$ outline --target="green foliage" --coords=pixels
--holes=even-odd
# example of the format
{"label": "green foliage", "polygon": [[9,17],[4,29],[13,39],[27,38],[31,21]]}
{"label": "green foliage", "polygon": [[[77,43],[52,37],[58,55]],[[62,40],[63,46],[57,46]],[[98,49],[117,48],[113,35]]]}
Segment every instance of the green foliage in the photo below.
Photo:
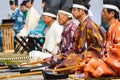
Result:
{"label": "green foliage", "polygon": [[21,64],[21,62],[17,62],[9,60],[0,60],[0,62],[4,62],[8,65],[16,64],[15,65]]}

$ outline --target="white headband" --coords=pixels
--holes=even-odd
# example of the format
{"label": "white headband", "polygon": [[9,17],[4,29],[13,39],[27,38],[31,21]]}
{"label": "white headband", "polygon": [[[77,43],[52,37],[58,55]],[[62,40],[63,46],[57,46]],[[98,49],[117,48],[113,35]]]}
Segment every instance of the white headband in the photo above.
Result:
{"label": "white headband", "polygon": [[103,7],[103,8],[107,8],[117,10],[115,11],[120,12],[119,8],[117,6],[108,4],[104,4]]}
{"label": "white headband", "polygon": [[88,10],[85,6],[77,4],[73,4],[73,7],[78,8],[85,9],[83,10]]}
{"label": "white headband", "polygon": [[55,17],[56,19],[56,15],[48,12],[43,12],[43,16],[44,15],[52,17]]}
{"label": "white headband", "polygon": [[78,8],[83,9],[88,11],[88,15],[92,17],[93,15],[92,11],[86,8],[85,6],[77,4],[73,4],[73,8]]}
{"label": "white headband", "polygon": [[58,13],[60,13],[67,14],[69,18],[72,18],[73,16],[71,13],[63,10],[59,10]]}

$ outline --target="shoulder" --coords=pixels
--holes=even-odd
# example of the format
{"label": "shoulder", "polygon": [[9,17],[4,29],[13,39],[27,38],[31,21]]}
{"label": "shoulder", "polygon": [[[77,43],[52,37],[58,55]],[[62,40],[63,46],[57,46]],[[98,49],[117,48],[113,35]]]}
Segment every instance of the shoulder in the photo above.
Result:
{"label": "shoulder", "polygon": [[19,15],[23,16],[24,15],[22,11],[19,9],[17,11],[17,15]]}
{"label": "shoulder", "polygon": [[87,28],[94,29],[99,29],[101,27],[90,18],[88,18],[87,22],[86,20],[87,25],[86,23]]}
{"label": "shoulder", "polygon": [[63,30],[63,26],[58,23],[58,21],[55,21],[52,26],[53,29],[57,31],[59,30]]}
{"label": "shoulder", "polygon": [[118,31],[120,31],[120,21],[116,26]]}

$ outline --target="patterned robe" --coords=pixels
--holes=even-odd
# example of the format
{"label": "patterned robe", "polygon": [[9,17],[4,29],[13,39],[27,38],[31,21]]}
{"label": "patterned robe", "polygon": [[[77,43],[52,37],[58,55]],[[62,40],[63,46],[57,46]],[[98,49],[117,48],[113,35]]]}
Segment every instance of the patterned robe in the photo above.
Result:
{"label": "patterned robe", "polygon": [[83,53],[82,57],[84,58],[87,57],[91,57],[95,56],[93,57],[97,56],[96,57],[100,56],[100,53],[103,47],[103,44],[105,40],[105,34],[99,26],[93,22],[90,18],[86,16],[86,17],[83,22],[79,25],[75,38],[75,43],[74,41],[73,50],[77,53],[81,53],[79,54]]}
{"label": "patterned robe", "polygon": [[64,29],[62,33],[62,38],[60,44],[60,51],[61,53],[65,53],[67,51],[72,49],[74,38],[77,27],[73,21],[69,21],[65,28]]}
{"label": "patterned robe", "polygon": [[[107,35],[107,39],[105,49],[106,49],[106,53],[104,53],[102,58],[101,59],[101,60],[96,59],[96,60],[88,62],[87,66],[85,68],[85,72],[89,75],[91,75],[92,73],[92,76],[97,77],[101,77],[105,75],[110,76],[119,76],[120,74],[120,22],[118,20],[114,20],[111,25],[108,31]],[[99,74],[94,74],[96,72],[101,73],[98,75]],[[111,70],[107,70],[106,68],[107,67]],[[111,71],[111,73],[105,73],[108,72]],[[98,65],[96,64],[93,63],[98,63]],[[91,71],[91,69],[93,70],[95,71]],[[104,67],[99,67],[102,66]],[[93,60],[92,58],[91,60]],[[103,65],[104,64],[106,65]]]}
{"label": "patterned robe", "polygon": [[15,34],[19,33],[20,31],[23,27],[25,23],[25,17],[23,13],[22,13],[20,9],[17,8],[14,12],[13,14],[12,12],[11,19],[15,19],[14,30],[15,30]]}

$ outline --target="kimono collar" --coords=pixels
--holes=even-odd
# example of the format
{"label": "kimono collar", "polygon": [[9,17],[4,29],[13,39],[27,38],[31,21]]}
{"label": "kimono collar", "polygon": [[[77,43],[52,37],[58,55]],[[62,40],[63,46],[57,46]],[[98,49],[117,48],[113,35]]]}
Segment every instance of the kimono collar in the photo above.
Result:
{"label": "kimono collar", "polygon": [[18,6],[15,10],[11,10],[12,12],[13,13],[17,11],[18,10]]}
{"label": "kimono collar", "polygon": [[68,21],[65,27],[69,25],[70,24],[72,20]]}
{"label": "kimono collar", "polygon": [[[18,6],[15,10],[11,10],[9,14],[11,16],[18,10]],[[10,18],[11,18],[11,17],[10,16]]]}
{"label": "kimono collar", "polygon": [[88,14],[82,21],[82,24],[86,19],[87,17],[88,19]]}

